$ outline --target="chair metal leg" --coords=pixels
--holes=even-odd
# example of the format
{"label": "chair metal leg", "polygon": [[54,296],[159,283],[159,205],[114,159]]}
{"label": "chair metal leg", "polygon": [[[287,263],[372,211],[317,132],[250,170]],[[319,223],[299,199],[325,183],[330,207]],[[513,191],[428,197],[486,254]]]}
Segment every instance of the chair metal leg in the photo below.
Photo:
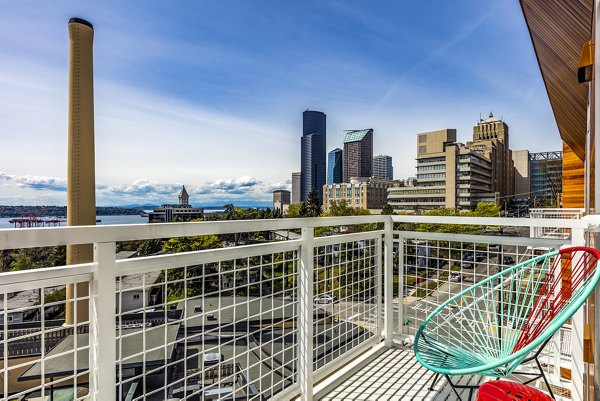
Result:
{"label": "chair metal leg", "polygon": [[441,374],[437,373],[433,376],[433,380],[432,381],[429,389],[430,391],[434,391],[434,387],[438,380],[440,375]]}
{"label": "chair metal leg", "polygon": [[471,401],[474,391],[478,389],[479,385],[475,386],[471,385],[464,385],[454,384],[451,380],[449,376],[450,375],[445,375],[445,376],[447,380],[457,397],[459,401],[463,401],[460,395],[459,394],[457,389],[465,389],[469,390],[469,392],[468,401]]}
{"label": "chair metal leg", "polygon": [[537,357],[536,356],[535,361],[540,371],[540,373],[544,381],[551,396],[554,400],[556,400],[549,382],[547,378]]}

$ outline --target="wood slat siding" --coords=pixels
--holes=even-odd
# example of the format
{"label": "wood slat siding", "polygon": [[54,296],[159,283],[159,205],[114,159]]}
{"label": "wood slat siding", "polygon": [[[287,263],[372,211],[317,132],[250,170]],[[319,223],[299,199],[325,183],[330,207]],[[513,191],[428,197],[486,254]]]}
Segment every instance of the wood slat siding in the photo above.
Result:
{"label": "wood slat siding", "polygon": [[563,186],[563,207],[568,208],[584,208],[584,164],[564,141],[563,143],[563,158],[562,162]]}
{"label": "wood slat siding", "polygon": [[522,9],[530,34],[548,95],[561,137],[582,161],[585,157],[585,145],[587,98],[587,84],[578,84],[577,71],[583,43],[591,38],[591,31],[593,12],[593,0],[520,0]]}

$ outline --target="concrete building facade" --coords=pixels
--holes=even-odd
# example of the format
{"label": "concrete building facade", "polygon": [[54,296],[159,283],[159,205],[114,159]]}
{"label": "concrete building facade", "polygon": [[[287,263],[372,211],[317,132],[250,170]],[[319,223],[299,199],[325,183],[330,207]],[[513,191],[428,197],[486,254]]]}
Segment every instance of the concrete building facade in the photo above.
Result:
{"label": "concrete building facade", "polygon": [[346,205],[354,208],[371,209],[380,209],[384,207],[387,202],[387,189],[400,184],[394,181],[377,179],[370,177],[352,177],[349,183],[330,184],[323,186],[323,209],[326,214],[329,210],[333,201],[338,204],[345,200]]}
{"label": "concrete building facade", "polygon": [[301,201],[301,172],[293,172],[292,175],[292,204],[299,204]]}
{"label": "concrete building facade", "polygon": [[530,164],[529,159],[530,155],[528,150],[512,151],[512,156],[514,167],[514,199],[524,200],[530,198]]}
{"label": "concrete building facade", "polygon": [[375,178],[390,180],[393,180],[393,170],[392,157],[385,155],[378,155],[373,157],[373,169],[372,176]]}
{"label": "concrete building facade", "polygon": [[303,135],[301,139],[301,200],[305,200],[312,189],[315,188],[318,194],[318,199],[322,199],[322,188],[326,181],[326,116],[323,112],[307,110],[303,114]]}
{"label": "concrete building facade", "polygon": [[346,132],[344,140],[343,159],[343,182],[349,183],[352,177],[372,177],[373,153],[373,129],[365,129]]}
{"label": "concrete building facade", "polygon": [[328,153],[328,157],[327,184],[339,183],[343,182],[343,152],[341,148],[336,148]]}
{"label": "concrete building facade", "polygon": [[485,119],[481,119],[473,128],[473,141],[467,142],[466,146],[474,151],[478,152],[491,161],[492,167],[492,175],[491,186],[492,192],[498,192],[501,199],[509,199],[514,193],[514,168],[512,156],[509,140],[509,126],[503,121],[495,117],[490,113],[489,117]]}
{"label": "concrete building facade", "polygon": [[445,129],[431,132],[419,133],[417,137],[417,179],[415,187],[393,187],[388,190],[388,202],[394,209],[408,211],[429,210],[439,208],[456,208],[464,210],[474,209],[479,202],[496,202],[497,198],[496,194],[491,191],[491,161],[479,153],[456,142],[456,129]]}
{"label": "concrete building facade", "polygon": [[291,200],[290,191],[284,190],[277,190],[273,192],[273,209],[279,209],[283,214],[288,210]]}

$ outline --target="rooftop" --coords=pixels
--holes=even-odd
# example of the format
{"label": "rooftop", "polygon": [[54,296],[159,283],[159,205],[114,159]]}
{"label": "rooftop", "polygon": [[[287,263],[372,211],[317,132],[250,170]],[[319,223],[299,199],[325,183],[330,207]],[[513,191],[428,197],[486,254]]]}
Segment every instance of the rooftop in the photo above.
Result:
{"label": "rooftop", "polygon": [[344,143],[354,142],[362,140],[368,134],[371,129],[366,129],[362,130],[348,131],[345,135],[344,139]]}

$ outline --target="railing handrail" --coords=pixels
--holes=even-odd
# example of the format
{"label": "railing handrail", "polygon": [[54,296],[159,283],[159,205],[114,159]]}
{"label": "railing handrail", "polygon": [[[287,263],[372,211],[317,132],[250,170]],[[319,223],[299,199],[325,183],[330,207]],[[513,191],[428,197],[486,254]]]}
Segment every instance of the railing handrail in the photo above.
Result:
{"label": "railing handrail", "polygon": [[215,221],[172,223],[91,226],[77,226],[34,228],[18,228],[0,229],[0,249],[11,249],[124,241],[215,234],[229,234],[243,232],[273,231],[278,230],[379,223],[384,223],[391,220],[397,223],[418,223],[441,224],[531,227],[580,228],[588,228],[588,223],[583,219],[542,219],[520,218],[484,217],[386,215],[385,215],[356,216],[280,219]]}
{"label": "railing handrail", "polygon": [[580,219],[563,219],[541,218],[518,218],[496,217],[481,217],[459,216],[423,216],[401,215],[392,215],[392,220],[396,223],[415,223],[438,224],[473,225],[496,226],[525,227],[542,227],[565,228],[588,228],[588,223]]}
{"label": "railing handrail", "polygon": [[237,220],[191,222],[175,223],[131,224],[92,226],[75,226],[32,228],[16,228],[0,229],[0,249],[14,249],[36,247],[82,244],[177,237],[216,234],[225,234],[307,228],[378,223],[383,223],[389,220],[389,216],[379,215],[357,216],[271,219]]}

